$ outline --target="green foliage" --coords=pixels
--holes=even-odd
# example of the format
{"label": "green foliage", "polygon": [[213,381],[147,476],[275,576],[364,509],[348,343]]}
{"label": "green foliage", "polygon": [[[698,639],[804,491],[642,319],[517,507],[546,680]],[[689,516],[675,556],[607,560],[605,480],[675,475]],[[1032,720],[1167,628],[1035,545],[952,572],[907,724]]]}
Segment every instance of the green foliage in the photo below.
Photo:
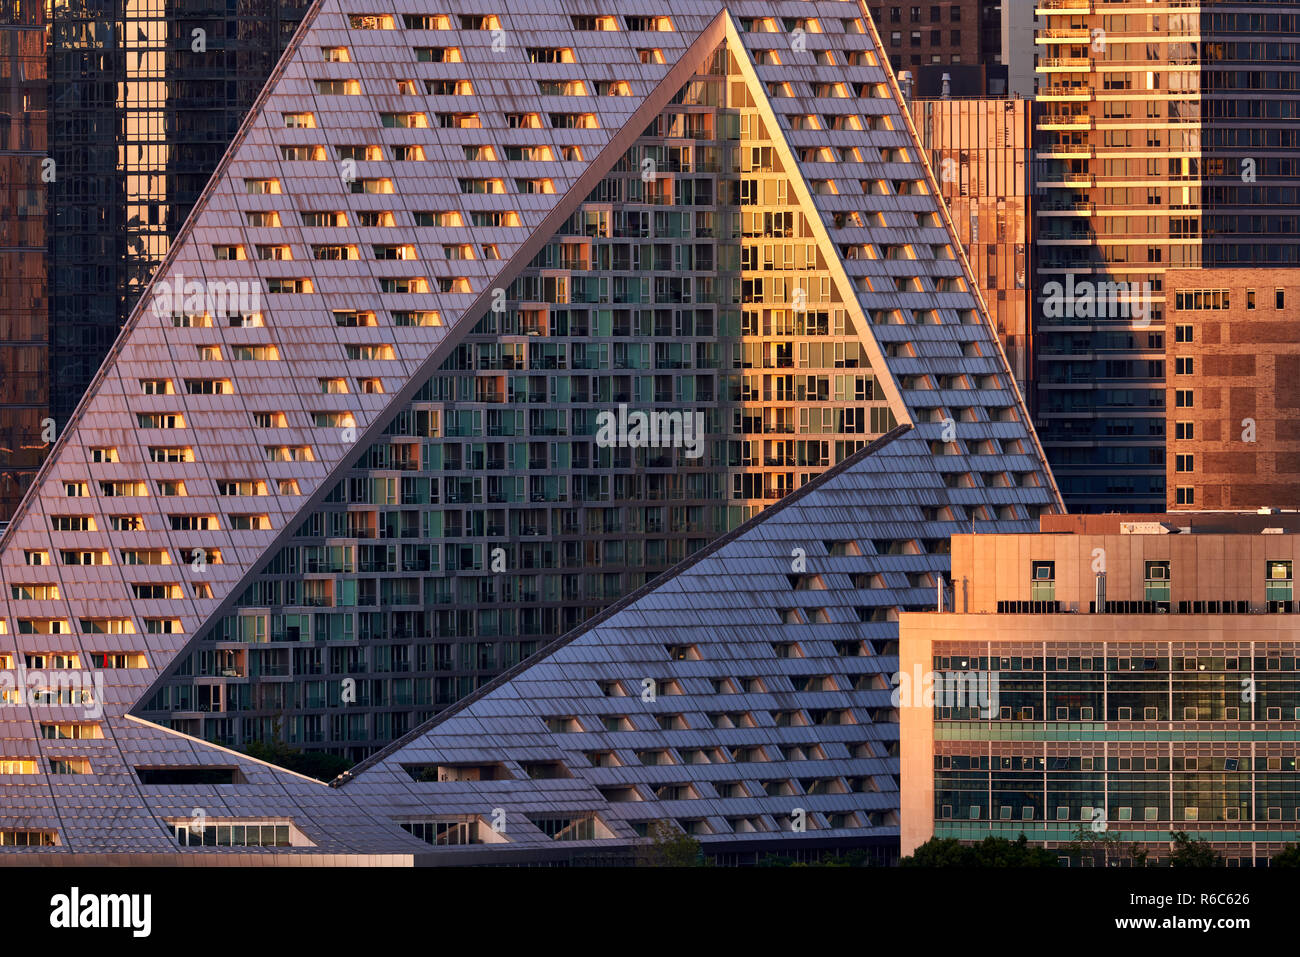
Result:
{"label": "green foliage", "polygon": [[1224,867],[1224,861],[1207,842],[1191,838],[1185,831],[1169,832],[1173,846],[1169,861],[1170,867],[1207,868]]}
{"label": "green foliage", "polygon": [[1092,860],[1092,866],[1104,867],[1121,866],[1125,863],[1135,867],[1146,866],[1149,851],[1139,842],[1124,842],[1117,833],[1109,830],[1097,831],[1086,825],[1080,825],[1072,842],[1062,849],[1076,867],[1082,859]]}
{"label": "green foliage", "polygon": [[941,839],[933,838],[917,848],[912,856],[902,858],[899,863],[904,867],[956,867],[977,868],[1000,867],[1058,867],[1059,863],[1054,852],[1041,848],[1030,846],[1025,835],[1021,834],[1015,842],[991,835],[976,845],[965,845],[953,838]]}
{"label": "green foliage", "polygon": [[1274,867],[1293,868],[1300,867],[1300,845],[1294,844],[1287,844],[1282,851],[1272,857],[1270,861],[1270,867]]}
{"label": "green foliage", "polygon": [[322,752],[306,752],[292,748],[282,741],[251,741],[244,749],[249,756],[322,781],[329,781],[352,767],[352,762],[343,757]]}
{"label": "green foliage", "polygon": [[687,867],[706,866],[700,842],[683,831],[669,820],[659,820],[650,823],[648,827],[649,844],[642,846],[638,861],[638,866],[673,867]]}

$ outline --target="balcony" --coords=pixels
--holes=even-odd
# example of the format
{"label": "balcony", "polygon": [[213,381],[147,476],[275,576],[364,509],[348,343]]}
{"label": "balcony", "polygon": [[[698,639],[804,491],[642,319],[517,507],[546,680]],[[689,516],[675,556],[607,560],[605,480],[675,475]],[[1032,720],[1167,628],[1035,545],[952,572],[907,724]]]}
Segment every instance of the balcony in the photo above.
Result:
{"label": "balcony", "polygon": [[1086,57],[1049,57],[1038,60],[1037,70],[1050,70],[1087,71],[1091,69],[1092,61]]}
{"label": "balcony", "polygon": [[1096,203],[1081,201],[1062,204],[1058,203],[1050,206],[1041,206],[1036,210],[1039,215],[1047,216],[1059,214],[1071,214],[1092,215],[1096,210]]}
{"label": "balcony", "polygon": [[1058,175],[1054,178],[1049,174],[1045,174],[1043,179],[1039,181],[1038,186],[1049,187],[1093,188],[1096,184],[1095,177],[1090,174],[1080,173],[1067,173]]}
{"label": "balcony", "polygon": [[1095,147],[1084,144],[1053,144],[1040,147],[1036,151],[1037,157],[1045,159],[1060,158],[1093,158],[1096,154]]}
{"label": "balcony", "polygon": [[1035,128],[1041,131],[1067,131],[1090,130],[1095,128],[1095,121],[1090,115],[1080,114],[1078,115],[1067,115],[1043,116]]}
{"label": "balcony", "polygon": [[[1066,29],[1049,29],[1037,31],[1036,36],[1036,42],[1040,43],[1045,40],[1066,40],[1087,43],[1091,42],[1091,38],[1087,28],[1070,28]],[[1085,1],[1082,6],[1087,6]]]}

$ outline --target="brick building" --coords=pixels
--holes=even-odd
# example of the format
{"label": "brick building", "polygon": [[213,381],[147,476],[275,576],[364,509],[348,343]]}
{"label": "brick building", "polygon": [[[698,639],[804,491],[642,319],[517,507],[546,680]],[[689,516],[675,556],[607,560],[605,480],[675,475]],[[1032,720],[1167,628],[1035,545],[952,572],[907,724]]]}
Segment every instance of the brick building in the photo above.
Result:
{"label": "brick building", "polygon": [[1256,269],[1173,270],[1165,274],[1169,321],[1165,338],[1167,411],[1166,464],[1169,509],[1253,509],[1265,507],[1294,507],[1300,499],[1300,325],[1294,320],[1300,304],[1300,270]]}

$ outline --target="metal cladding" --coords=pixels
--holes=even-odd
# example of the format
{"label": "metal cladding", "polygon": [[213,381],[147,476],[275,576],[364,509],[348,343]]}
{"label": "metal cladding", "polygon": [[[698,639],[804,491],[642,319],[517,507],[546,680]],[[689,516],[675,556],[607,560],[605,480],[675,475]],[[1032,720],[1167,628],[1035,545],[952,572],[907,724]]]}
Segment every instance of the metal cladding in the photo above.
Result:
{"label": "metal cladding", "polygon": [[[6,690],[0,782],[0,848],[29,853],[236,855],[479,855],[628,846],[668,819],[704,842],[897,841],[897,721],[889,703],[899,608],[931,607],[954,530],[1030,531],[1060,500],[864,8],[851,2],[502,3],[497,13],[430,4],[346,6],[325,0],[314,7],[0,543],[4,664],[34,691]],[[647,586],[630,576],[588,608],[586,622],[368,759],[331,788],[183,732],[210,719],[257,651],[263,688],[282,677],[301,690],[292,649],[365,646],[364,634],[217,632],[285,549],[306,536],[324,544],[374,538],[427,546],[489,534],[442,525],[446,499],[391,534],[368,525],[304,532],[316,514],[364,514],[329,499],[344,478],[401,474],[363,456],[401,433],[402,414],[458,401],[474,410],[509,409],[500,388],[439,399],[422,390],[489,315],[570,304],[579,272],[596,306],[624,274],[651,273],[650,301],[703,304],[711,318],[827,313],[830,331],[715,331],[687,339],[734,339],[736,370],[752,344],[757,368],[788,376],[803,368],[795,349],[826,333],[863,359],[825,366],[871,373],[871,397],[856,404],[864,427],[827,429],[836,460],[800,470],[726,461],[750,404],[780,426],[758,439],[803,435],[794,413],[823,401],[643,395],[643,407],[709,412],[700,500],[738,510],[690,544],[690,556]],[[720,144],[707,203],[685,200],[669,167],[640,182],[675,184],[658,208],[701,206],[691,236],[721,228],[735,261],[631,267],[544,259],[626,158],[655,141]],[[354,584],[297,595],[304,615],[356,613]],[[178,686],[211,696],[165,726],[143,702]],[[744,236],[744,212],[790,213],[797,237],[781,221]],[[421,584],[413,610],[452,568],[407,568]],[[802,264],[768,263],[764,246],[797,245]],[[654,467],[667,474],[693,467],[681,445]],[[342,699],[328,707],[369,721],[379,710]],[[421,636],[384,636],[383,647],[417,647]],[[691,287],[656,281],[687,272]],[[501,471],[531,478],[527,461]],[[609,537],[584,523],[585,542]],[[540,503],[565,502],[542,485]],[[544,296],[521,294],[533,276]]]}

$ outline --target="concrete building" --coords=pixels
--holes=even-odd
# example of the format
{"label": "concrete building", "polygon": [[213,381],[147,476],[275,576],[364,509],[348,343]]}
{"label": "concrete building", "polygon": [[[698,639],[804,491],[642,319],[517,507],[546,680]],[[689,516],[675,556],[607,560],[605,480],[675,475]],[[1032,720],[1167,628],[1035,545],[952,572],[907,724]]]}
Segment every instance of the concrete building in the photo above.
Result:
{"label": "concrete building", "polygon": [[1300,515],[1167,514],[1046,516],[1039,533],[956,535],[952,544],[952,596],[944,612],[904,613],[900,622],[900,716],[903,854],[932,837],[977,841],[988,835],[1019,837],[1059,850],[1075,840],[1112,861],[1131,861],[1129,850],[1141,847],[1155,863],[1169,853],[1170,831],[1209,841],[1231,866],[1259,863],[1300,837],[1300,776],[1297,772],[1300,709],[1293,579],[1300,552]]}
{"label": "concrete building", "polygon": [[[870,10],[895,72],[909,74],[917,96],[935,98],[944,95],[971,97],[1009,95],[1007,60],[1004,55],[1004,3],[1000,0],[947,0],[947,2],[917,5],[873,5]],[[1032,55],[1032,38],[1022,47]]]}

